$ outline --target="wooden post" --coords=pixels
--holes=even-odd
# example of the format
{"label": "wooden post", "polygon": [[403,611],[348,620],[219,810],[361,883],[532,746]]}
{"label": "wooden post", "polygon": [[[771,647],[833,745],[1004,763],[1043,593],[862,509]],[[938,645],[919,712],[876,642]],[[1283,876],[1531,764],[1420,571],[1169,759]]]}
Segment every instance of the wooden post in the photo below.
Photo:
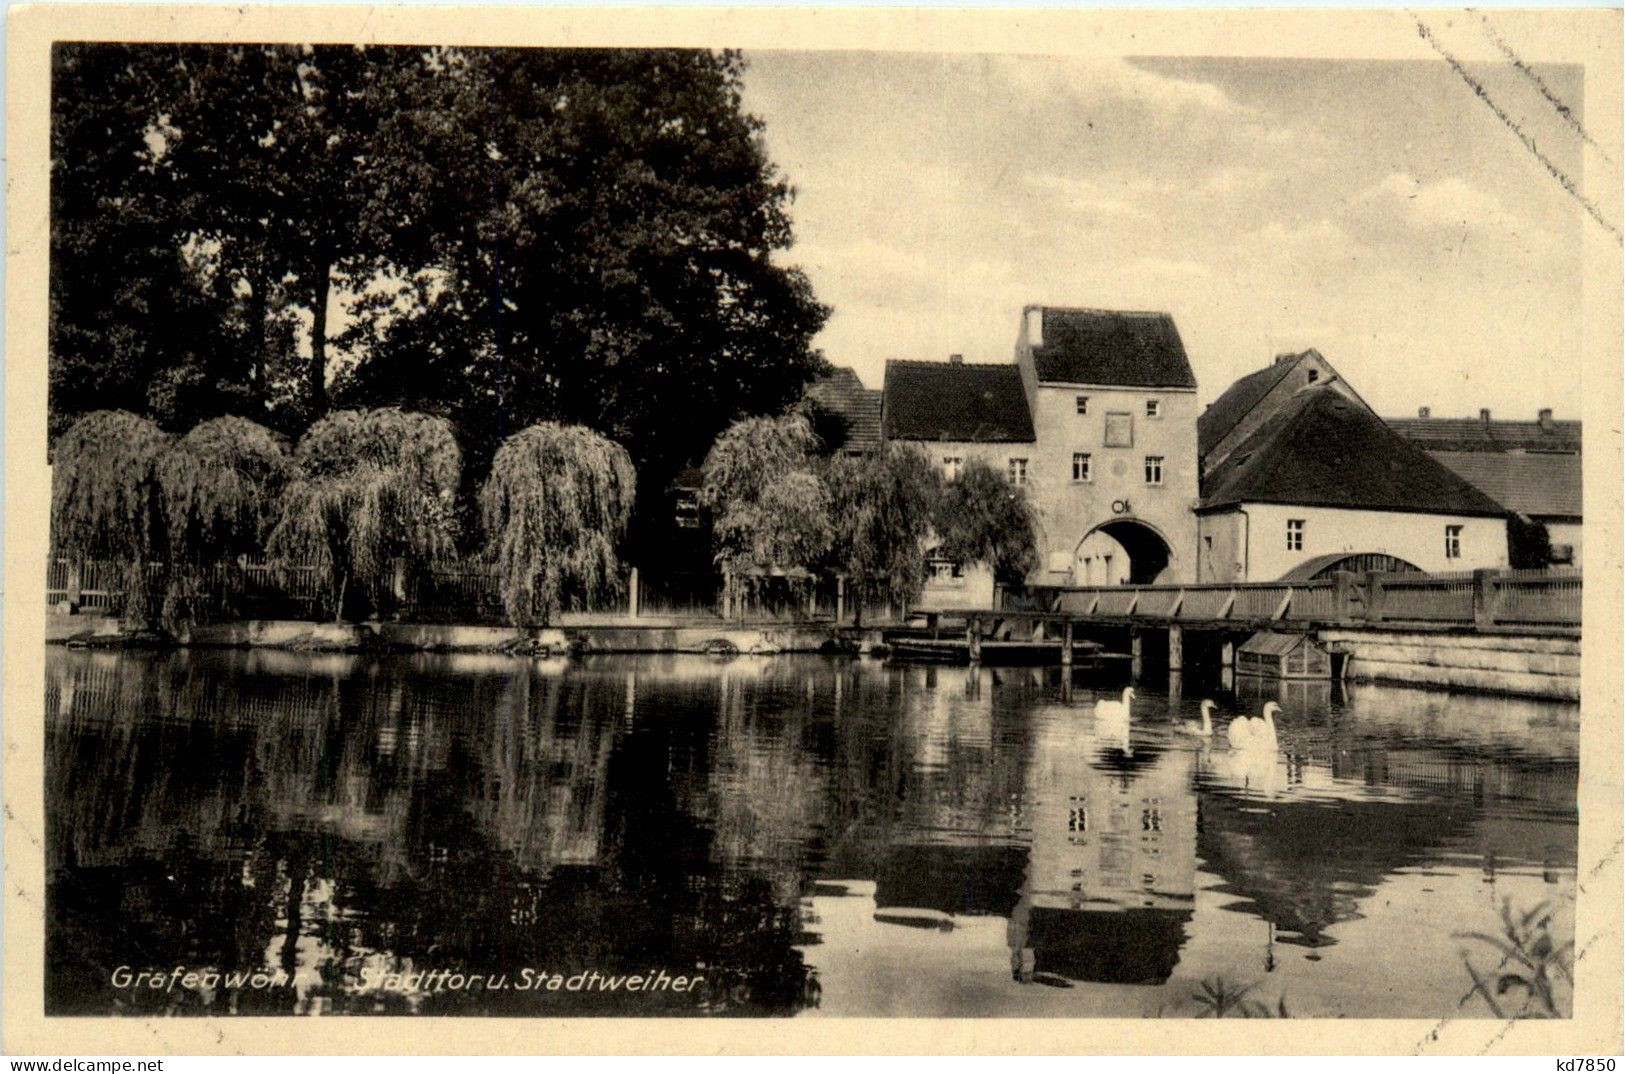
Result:
{"label": "wooden post", "polygon": [[1482,568],[1473,570],[1473,617],[1475,627],[1481,629],[1494,625],[1499,603],[1500,589],[1496,583],[1498,571]]}
{"label": "wooden post", "polygon": [[1131,680],[1138,682],[1142,676],[1143,664],[1143,632],[1138,629],[1131,629]]}
{"label": "wooden post", "polygon": [[65,600],[70,614],[77,614],[81,608],[82,598],[82,583],[83,579],[82,562],[77,559],[68,561]]}
{"label": "wooden post", "polygon": [[1221,643],[1221,650],[1220,655],[1222,668],[1227,669],[1233,669],[1235,657],[1235,646],[1233,641],[1228,638]]}
{"label": "wooden post", "polygon": [[1073,663],[1073,648],[1074,626],[1073,621],[1070,617],[1064,620],[1063,625],[1061,652],[1061,663],[1064,668],[1070,669]]}
{"label": "wooden post", "polygon": [[1183,664],[1183,649],[1182,628],[1178,626],[1169,626],[1168,631],[1168,667],[1171,672],[1181,671]]}
{"label": "wooden post", "polygon": [[1355,618],[1356,604],[1356,590],[1353,572],[1339,570],[1332,573],[1334,587],[1333,614],[1336,619],[1349,620]]}
{"label": "wooden post", "polygon": [[1384,593],[1382,580],[1380,572],[1372,571],[1366,573],[1366,619],[1379,623],[1384,618]]}
{"label": "wooden post", "polygon": [[982,653],[981,620],[979,616],[971,616],[967,624],[967,644],[970,664],[980,664]]}
{"label": "wooden post", "polygon": [[635,619],[639,617],[640,609],[640,575],[638,566],[632,566],[629,571],[628,588],[628,611],[629,617]]}
{"label": "wooden post", "polygon": [[817,607],[817,579],[815,577],[809,586],[807,609],[807,617],[810,620],[816,617]]}

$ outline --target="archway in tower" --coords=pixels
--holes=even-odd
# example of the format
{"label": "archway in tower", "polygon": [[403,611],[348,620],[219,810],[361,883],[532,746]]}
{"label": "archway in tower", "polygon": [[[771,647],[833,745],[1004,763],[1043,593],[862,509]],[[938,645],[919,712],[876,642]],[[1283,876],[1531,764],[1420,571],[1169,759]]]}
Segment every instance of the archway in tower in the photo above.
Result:
{"label": "archway in tower", "polygon": [[1168,544],[1157,530],[1144,523],[1128,519],[1119,519],[1101,524],[1087,533],[1077,546],[1073,566],[1073,581],[1077,585],[1151,584],[1169,567],[1171,553]]}

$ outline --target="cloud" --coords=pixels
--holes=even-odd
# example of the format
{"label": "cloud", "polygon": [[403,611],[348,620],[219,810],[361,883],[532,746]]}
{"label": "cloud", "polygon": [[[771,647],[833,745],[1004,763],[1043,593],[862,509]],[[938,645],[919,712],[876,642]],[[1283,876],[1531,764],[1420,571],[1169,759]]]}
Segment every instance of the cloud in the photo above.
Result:
{"label": "cloud", "polygon": [[1358,193],[1351,201],[1351,218],[1379,233],[1401,228],[1439,236],[1491,238],[1501,240],[1520,238],[1529,243],[1549,244],[1556,238],[1509,208],[1498,198],[1455,175],[1426,183],[1405,172],[1393,172]]}
{"label": "cloud", "polygon": [[1255,112],[1212,83],[1172,76],[1142,67],[1126,59],[1079,60],[1024,56],[1001,56],[991,59],[991,70],[1024,98],[1056,101],[1077,100],[1097,104],[1110,101],[1162,115],[1245,116]]}

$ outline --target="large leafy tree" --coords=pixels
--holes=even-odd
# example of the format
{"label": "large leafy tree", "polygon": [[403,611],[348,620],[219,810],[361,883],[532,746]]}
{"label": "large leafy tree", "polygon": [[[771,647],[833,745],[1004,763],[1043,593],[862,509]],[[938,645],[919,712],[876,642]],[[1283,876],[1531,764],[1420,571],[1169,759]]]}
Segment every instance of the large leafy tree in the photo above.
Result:
{"label": "large leafy tree", "polygon": [[57,431],[82,412],[115,404],[139,410],[177,431],[216,414],[243,413],[295,433],[326,412],[330,389],[348,406],[402,405],[454,418],[479,472],[506,435],[541,420],[583,424],[626,445],[658,489],[737,417],[777,411],[795,399],[821,362],[808,344],[826,316],[801,274],[775,259],[790,244],[789,187],[764,157],[759,123],[740,106],[741,59],[707,51],[61,43],[53,54],[52,412]]}
{"label": "large leafy tree", "polygon": [[54,554],[77,562],[93,560],[108,562],[125,594],[124,615],[138,621],[155,618],[163,602],[163,579],[150,568],[167,556],[166,523],[159,467],[174,440],[149,420],[128,412],[106,410],[89,413],[72,424],[53,444],[51,540]]}
{"label": "large leafy tree", "polygon": [[227,416],[202,422],[170,446],[157,462],[157,476],[162,495],[167,551],[166,563],[167,585],[162,618],[169,626],[192,622],[221,609],[213,605],[210,580],[223,571],[223,581],[235,580],[238,558],[259,555],[283,488],[293,475],[292,459],[281,436],[243,417]]}
{"label": "large leafy tree", "polygon": [[1038,564],[1035,516],[1023,490],[1014,486],[983,460],[971,459],[957,478],[947,483],[936,516],[935,529],[940,540],[939,553],[962,563],[984,563],[992,570],[996,581],[1006,585],[1019,585]]}
{"label": "large leafy tree", "polygon": [[459,422],[472,455],[487,455],[507,433],[542,419],[583,424],[626,446],[648,490],[659,490],[677,469],[702,456],[716,435],[741,416],[776,412],[795,400],[822,363],[809,344],[826,315],[803,276],[774,258],[791,243],[789,186],[773,169],[760,146],[760,124],[740,107],[741,59],[705,51],[505,49],[455,52],[442,57],[437,107],[461,122],[425,132],[442,174],[425,177],[437,258],[425,273],[405,282],[406,308],[390,294],[377,294],[357,329],[374,340],[345,389],[364,401],[446,406]]}
{"label": "large leafy tree", "polygon": [[618,547],[632,510],[636,479],[628,454],[619,445],[583,427],[541,423],[510,436],[497,451],[481,494],[482,517],[490,555],[499,569],[504,607],[511,622],[519,626],[544,625],[574,598],[589,604],[597,595],[619,587]]}
{"label": "large leafy tree", "polygon": [[860,624],[865,603],[883,601],[899,605],[914,598],[925,580],[925,550],[942,495],[941,477],[922,452],[908,445],[893,444],[864,457],[836,456],[825,465],[835,532],[831,553],[832,567],[847,578],[855,624]]}
{"label": "large leafy tree", "polygon": [[712,510],[716,562],[731,579],[746,585],[776,573],[804,577],[821,565],[835,536],[828,490],[815,469],[814,453],[820,445],[806,417],[797,411],[773,418],[748,418],[735,423],[719,437],[705,459],[700,500]]}
{"label": "large leafy tree", "polygon": [[386,408],[367,411],[339,410],[314,424],[300,440],[295,453],[297,472],[278,502],[278,514],[268,540],[268,551],[278,562],[317,566],[330,588],[333,614],[341,618],[352,582],[367,593],[375,610],[380,607],[386,570],[396,561],[419,563],[448,555],[454,548],[456,534],[452,499],[460,483],[461,452],[449,423],[441,417]]}

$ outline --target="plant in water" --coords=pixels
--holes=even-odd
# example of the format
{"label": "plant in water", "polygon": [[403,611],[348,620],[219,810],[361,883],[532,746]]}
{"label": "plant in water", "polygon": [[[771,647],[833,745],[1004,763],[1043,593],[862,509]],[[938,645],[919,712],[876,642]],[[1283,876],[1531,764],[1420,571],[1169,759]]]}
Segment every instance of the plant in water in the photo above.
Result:
{"label": "plant in water", "polygon": [[1178,1007],[1172,1013],[1177,1015],[1204,1018],[1238,1017],[1243,1018],[1291,1018],[1284,997],[1280,997],[1272,1004],[1253,995],[1260,982],[1244,985],[1227,978],[1221,974],[1208,977],[1193,985]]}
{"label": "plant in water", "polygon": [[545,625],[576,595],[591,603],[599,594],[619,588],[618,547],[634,505],[635,475],[630,457],[620,445],[582,426],[540,423],[508,437],[495,454],[491,470],[479,497],[488,553],[499,570],[504,607],[511,622],[518,626]]}
{"label": "plant in water", "polygon": [[176,626],[197,620],[206,610],[203,606],[209,574],[215,569],[234,570],[237,557],[257,553],[265,536],[272,510],[292,472],[292,461],[281,437],[253,421],[229,415],[200,423],[159,457],[156,474],[162,493],[169,567],[161,617],[167,626]]}
{"label": "plant in water", "polygon": [[391,561],[423,562],[451,553],[455,536],[453,501],[461,472],[461,452],[448,421],[432,415],[382,408],[338,411],[312,425],[299,442],[295,455],[297,471],[283,496],[267,545],[272,557],[282,562],[315,565],[329,589],[334,618],[342,618],[347,590],[352,582],[369,591],[376,611],[383,573]]}
{"label": "plant in water", "polygon": [[1464,1000],[1479,995],[1497,1019],[1562,1017],[1566,1004],[1560,997],[1560,989],[1572,989],[1572,940],[1558,943],[1550,930],[1554,911],[1546,900],[1523,912],[1514,911],[1510,898],[1500,906],[1502,929],[1499,935],[1478,931],[1455,933],[1457,939],[1472,941],[1497,953],[1500,959],[1492,969],[1482,970],[1465,949],[1460,955],[1473,986]]}
{"label": "plant in water", "polygon": [[51,543],[55,554],[75,561],[102,560],[111,563],[125,596],[124,616],[137,621],[150,620],[159,609],[164,586],[161,564],[166,554],[166,530],[158,466],[174,440],[154,423],[127,411],[95,411],[78,420],[57,439],[52,452]]}

